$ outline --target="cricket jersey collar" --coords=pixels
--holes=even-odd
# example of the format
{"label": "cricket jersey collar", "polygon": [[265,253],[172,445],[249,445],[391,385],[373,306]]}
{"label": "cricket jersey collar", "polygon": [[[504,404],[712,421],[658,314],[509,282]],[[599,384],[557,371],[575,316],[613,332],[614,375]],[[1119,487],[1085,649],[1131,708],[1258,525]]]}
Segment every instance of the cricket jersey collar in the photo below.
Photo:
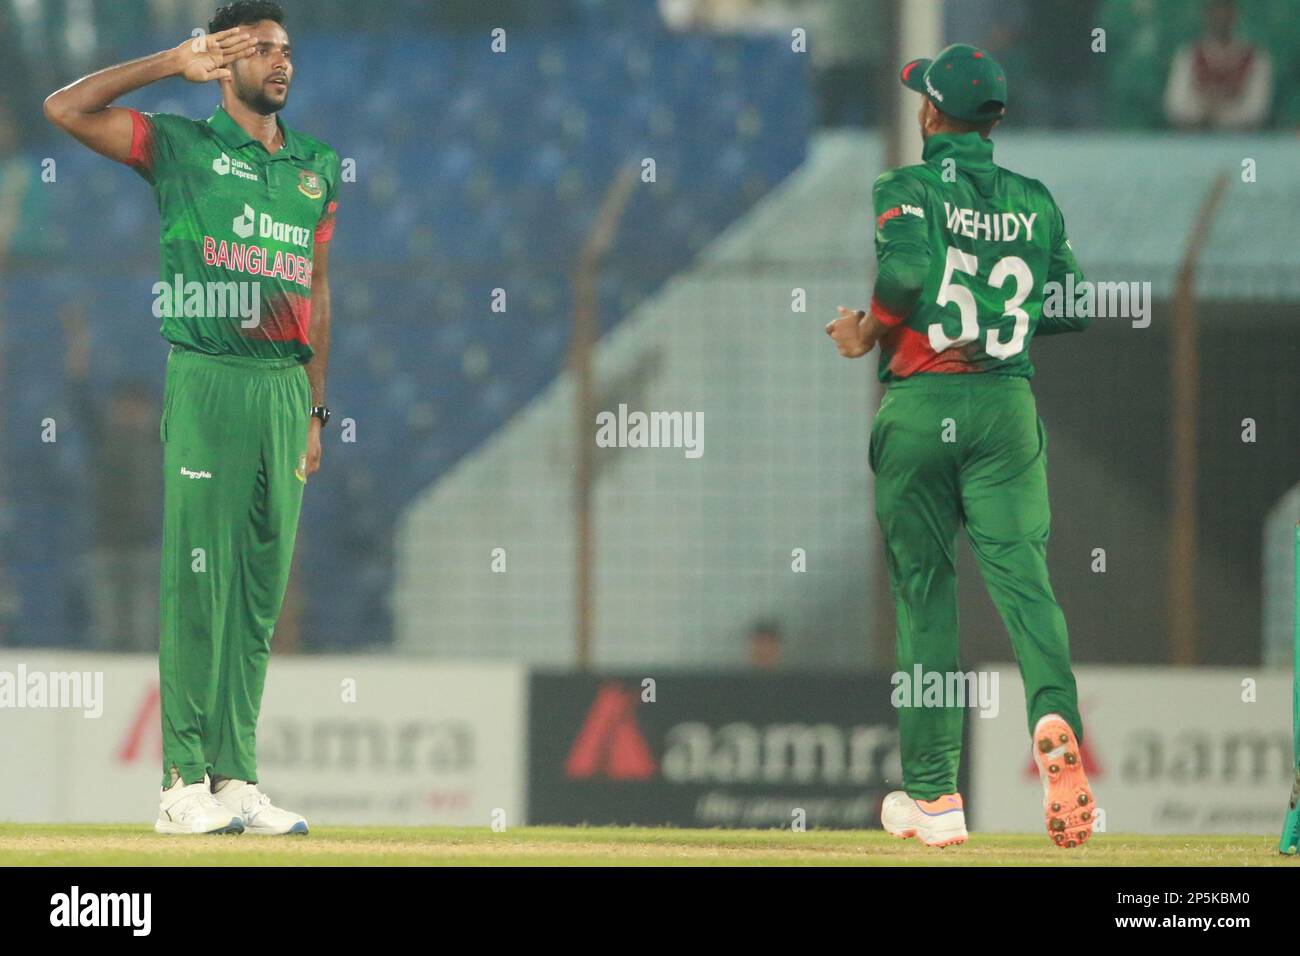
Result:
{"label": "cricket jersey collar", "polygon": [[994,165],[993,160],[993,144],[991,140],[983,138],[977,131],[959,134],[934,134],[925,141],[922,157],[925,163],[940,163],[947,158],[953,158],[960,168],[969,170],[992,169]]}
{"label": "cricket jersey collar", "polygon": [[[261,147],[264,154],[266,148],[245,130],[225,111],[224,106],[219,106],[214,114],[206,121],[220,140],[232,149],[240,149],[255,144]],[[275,119],[284,139],[284,146],[274,155],[267,154],[266,161],[272,161],[292,159],[301,160],[305,158],[300,139],[294,131],[285,125],[278,114]]]}

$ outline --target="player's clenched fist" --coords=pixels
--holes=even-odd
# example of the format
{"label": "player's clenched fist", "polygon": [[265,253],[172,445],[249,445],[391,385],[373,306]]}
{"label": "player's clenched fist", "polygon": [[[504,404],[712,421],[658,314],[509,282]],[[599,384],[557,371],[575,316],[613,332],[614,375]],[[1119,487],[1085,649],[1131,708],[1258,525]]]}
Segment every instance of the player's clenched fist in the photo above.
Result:
{"label": "player's clenched fist", "polygon": [[834,341],[840,354],[847,358],[856,358],[866,354],[874,347],[875,341],[863,333],[862,321],[866,316],[866,312],[850,310],[843,306],[839,306],[839,317],[826,325],[826,332]]}
{"label": "player's clenched fist", "polygon": [[221,32],[201,35],[185,41],[174,49],[180,75],[192,82],[201,83],[230,77],[229,64],[252,55],[256,52],[256,39],[238,26]]}

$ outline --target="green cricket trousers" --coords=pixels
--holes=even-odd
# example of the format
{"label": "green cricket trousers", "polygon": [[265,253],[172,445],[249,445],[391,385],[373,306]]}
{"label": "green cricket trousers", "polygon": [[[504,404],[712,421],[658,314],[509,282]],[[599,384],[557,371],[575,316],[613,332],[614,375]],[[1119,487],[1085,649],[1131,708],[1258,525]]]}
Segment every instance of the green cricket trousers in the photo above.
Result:
{"label": "green cricket trousers", "polygon": [[[1030,732],[1038,719],[1049,712],[1062,715],[1082,740],[1075,681],[1070,666],[1066,622],[1049,583],[1046,555],[1050,518],[1046,479],[1046,435],[1027,379],[990,373],[920,375],[890,384],[872,425],[869,459],[875,475],[876,511],[882,531],[897,622],[897,670],[911,676],[919,664],[924,675],[959,673],[955,542],[958,526],[963,524],[992,599],[1008,630],[1024,684]],[[898,708],[904,790],[915,799],[934,799],[957,790],[964,708],[947,699],[942,707],[906,706]]]}
{"label": "green cricket trousers", "polygon": [[160,692],[163,739],[163,788],[170,785],[173,766],[186,784],[202,781],[205,773],[256,782],[255,735],[273,632],[287,586],[305,480],[305,451],[310,409],[310,389],[304,367],[297,359],[271,359],[207,354],[174,345],[169,355],[160,436],[164,446],[165,488],[161,588]]}

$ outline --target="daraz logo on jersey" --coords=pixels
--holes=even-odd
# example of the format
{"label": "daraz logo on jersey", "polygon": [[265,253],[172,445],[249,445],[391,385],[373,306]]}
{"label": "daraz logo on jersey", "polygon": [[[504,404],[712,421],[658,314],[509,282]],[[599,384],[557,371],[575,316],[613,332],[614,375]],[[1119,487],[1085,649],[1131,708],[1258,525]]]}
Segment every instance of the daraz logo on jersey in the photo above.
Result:
{"label": "daraz logo on jersey", "polygon": [[[207,234],[203,239],[203,260],[207,266],[295,283],[310,290],[312,282],[312,262],[306,256],[280,250],[273,254],[261,245],[219,239]],[[275,221],[269,214],[259,214],[251,205],[245,204],[241,215],[234,217],[231,224],[232,231],[240,239],[261,238],[307,248],[314,235],[312,230]]]}
{"label": "daraz logo on jersey", "polygon": [[253,236],[255,224],[259,238],[268,239],[307,248],[313,236],[312,230],[275,221],[269,214],[257,214],[252,206],[245,204],[243,214],[234,218],[231,228],[238,237],[246,239]]}
{"label": "daraz logo on jersey", "polygon": [[245,205],[244,210],[244,214],[235,218],[232,223],[232,229],[236,235],[242,238],[248,238],[252,236],[254,231],[254,226],[255,212],[251,206]]}

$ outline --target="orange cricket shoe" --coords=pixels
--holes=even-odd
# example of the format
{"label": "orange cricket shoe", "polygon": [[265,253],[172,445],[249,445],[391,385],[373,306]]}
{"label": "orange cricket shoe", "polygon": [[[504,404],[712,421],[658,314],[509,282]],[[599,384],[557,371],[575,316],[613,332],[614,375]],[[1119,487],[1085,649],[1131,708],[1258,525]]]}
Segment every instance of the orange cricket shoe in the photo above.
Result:
{"label": "orange cricket shoe", "polygon": [[1056,713],[1042,716],[1035,726],[1033,752],[1044,788],[1044,810],[1048,834],[1059,848],[1073,848],[1082,844],[1091,836],[1095,820],[1095,803],[1084,770],[1076,737],[1066,720]]}

